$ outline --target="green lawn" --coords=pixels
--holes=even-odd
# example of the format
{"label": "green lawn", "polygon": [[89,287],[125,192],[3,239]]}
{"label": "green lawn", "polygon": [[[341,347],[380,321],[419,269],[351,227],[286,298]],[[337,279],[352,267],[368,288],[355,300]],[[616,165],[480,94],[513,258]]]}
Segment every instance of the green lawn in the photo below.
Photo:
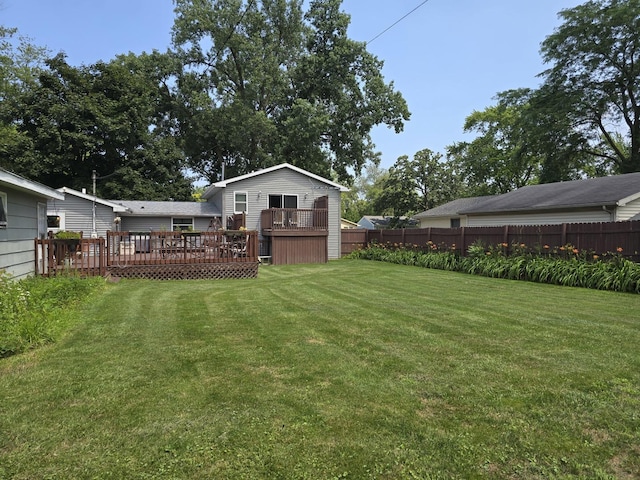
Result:
{"label": "green lawn", "polygon": [[30,353],[0,360],[0,478],[20,479],[131,478],[278,478],[282,479],[381,478],[640,478],[640,296],[502,280],[367,261],[340,260],[326,265],[262,267],[257,280],[149,282],[125,281],[112,285],[82,312],[83,318],[59,343]]}

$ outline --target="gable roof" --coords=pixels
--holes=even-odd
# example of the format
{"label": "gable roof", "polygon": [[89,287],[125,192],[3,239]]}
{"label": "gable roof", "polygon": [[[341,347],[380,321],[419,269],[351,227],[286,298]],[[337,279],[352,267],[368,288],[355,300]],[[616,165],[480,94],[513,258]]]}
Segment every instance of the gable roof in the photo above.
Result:
{"label": "gable roof", "polygon": [[283,163],[278,165],[277,165],[239,176],[217,182],[209,186],[202,195],[203,198],[209,198],[221,189],[225,188],[231,184],[261,175],[283,169],[288,169],[309,177],[337,189],[341,192],[349,192],[348,188],[295,166],[288,163]]}
{"label": "gable roof", "polygon": [[3,184],[7,185],[19,190],[44,197],[61,200],[64,200],[64,194],[44,185],[27,179],[6,170],[0,168],[0,185]]}
{"label": "gable roof", "polygon": [[168,201],[141,201],[119,200],[112,200],[111,202],[116,202],[125,208],[125,216],[162,216],[166,217],[170,216],[191,217],[210,217],[221,216],[221,212],[214,203],[202,202]]}
{"label": "gable roof", "polygon": [[606,206],[604,207],[622,206],[631,201],[640,198],[640,172],[627,174],[563,182],[526,186],[505,194],[494,196],[474,206],[462,208],[459,214],[486,214],[506,212],[518,212],[566,209],[573,209]]}
{"label": "gable roof", "polygon": [[127,208],[122,205],[114,202],[105,200],[67,187],[60,187],[57,191],[84,199],[93,202],[95,198],[95,202],[106,206],[112,208],[114,212],[125,212]]}
{"label": "gable roof", "polygon": [[412,217],[418,219],[422,218],[439,217],[455,217],[460,216],[459,211],[479,206],[483,202],[495,197],[493,196],[481,196],[477,197],[460,198],[417,214]]}

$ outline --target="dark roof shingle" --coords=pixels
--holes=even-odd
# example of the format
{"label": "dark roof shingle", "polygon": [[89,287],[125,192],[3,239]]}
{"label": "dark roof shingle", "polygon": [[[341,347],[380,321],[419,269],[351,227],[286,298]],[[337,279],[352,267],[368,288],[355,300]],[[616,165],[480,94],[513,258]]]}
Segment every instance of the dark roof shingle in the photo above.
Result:
{"label": "dark roof shingle", "polygon": [[563,182],[526,186],[502,195],[491,197],[477,205],[462,209],[459,213],[464,214],[471,214],[509,212],[540,210],[570,209],[599,206],[613,206],[626,199],[640,194],[640,172],[621,175]]}

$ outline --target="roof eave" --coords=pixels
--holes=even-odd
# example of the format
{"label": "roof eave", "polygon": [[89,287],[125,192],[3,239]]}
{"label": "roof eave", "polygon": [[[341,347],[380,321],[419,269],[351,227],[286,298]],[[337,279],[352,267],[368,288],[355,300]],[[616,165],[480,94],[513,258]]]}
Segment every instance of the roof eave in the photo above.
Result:
{"label": "roof eave", "polygon": [[7,184],[16,189],[48,198],[60,200],[64,200],[64,194],[54,189],[36,182],[27,179],[0,168],[0,181]]}
{"label": "roof eave", "polygon": [[336,183],[288,163],[283,163],[278,165],[277,165],[239,176],[217,182],[206,189],[202,196],[204,198],[209,198],[215,194],[219,190],[225,188],[230,184],[260,175],[266,174],[280,169],[287,168],[326,184],[330,185],[341,192],[350,192],[349,188]]}
{"label": "roof eave", "polygon": [[75,190],[68,187],[62,187],[56,190],[62,192],[65,194],[70,194],[89,201],[97,201],[95,202],[106,206],[112,208],[114,212],[120,213],[128,210],[123,205],[115,203],[81,192]]}
{"label": "roof eave", "polygon": [[592,208],[613,207],[618,206],[618,202],[612,201],[605,202],[596,202],[587,204],[571,205],[536,206],[532,207],[522,207],[511,209],[483,210],[471,211],[473,210],[460,211],[458,215],[489,215],[509,213],[518,213],[543,212],[561,210],[579,210]]}

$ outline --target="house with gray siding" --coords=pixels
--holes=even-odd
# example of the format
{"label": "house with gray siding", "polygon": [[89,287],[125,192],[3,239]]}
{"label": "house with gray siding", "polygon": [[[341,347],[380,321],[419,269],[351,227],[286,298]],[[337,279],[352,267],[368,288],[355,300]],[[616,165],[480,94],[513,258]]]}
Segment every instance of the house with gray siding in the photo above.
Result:
{"label": "house with gray siding", "polygon": [[106,237],[106,232],[116,229],[119,216],[126,212],[126,208],[119,204],[102,199],[86,193],[86,191],[78,191],[65,186],[56,190],[64,194],[64,200],[50,199],[47,205],[47,215],[48,231],[55,233],[61,230],[66,230],[82,232],[83,237]]}
{"label": "house with gray siding", "polygon": [[[327,259],[340,259],[341,243],[340,233],[341,227],[341,192],[347,192],[348,188],[288,163],[284,163],[244,175],[217,182],[208,187],[202,197],[219,207],[224,219],[237,214],[245,214],[245,228],[259,231],[261,241],[273,247],[278,243],[285,241],[285,237],[289,237],[288,248],[293,250],[296,237],[301,244],[304,236],[322,235],[326,236]],[[298,222],[291,222],[292,217],[276,219],[276,224],[265,225],[263,221],[272,210],[275,215],[291,213],[301,215],[315,209],[328,211],[326,228],[318,229],[308,228]],[[305,216],[310,222],[314,218]]]}
{"label": "house with gray siding", "polygon": [[48,211],[51,228],[82,231],[85,236],[106,236],[107,230],[137,233],[139,237],[150,232],[184,230],[199,232],[238,229],[237,217],[241,217],[243,229],[258,231],[263,256],[273,257],[274,263],[308,263],[340,258],[341,246],[341,195],[347,188],[298,167],[286,163],[218,182],[208,186],[202,197],[204,202],[105,200],[64,187],[59,192],[67,192],[64,202],[57,199],[49,201]]}
{"label": "house with gray siding", "polygon": [[217,205],[212,202],[153,201],[111,200],[125,209],[121,214],[121,230],[135,232],[189,230],[204,231],[221,228],[222,224],[221,212]]}
{"label": "house with gray siding", "polygon": [[493,197],[485,196],[478,197],[460,198],[417,214],[412,217],[419,222],[419,228],[454,228],[468,226],[469,224],[467,215],[459,213],[464,210],[478,205],[482,202]]}
{"label": "house with gray siding", "polygon": [[17,279],[25,277],[35,272],[35,257],[34,238],[45,238],[47,231],[47,201],[54,199],[60,201],[64,200],[64,194],[44,185],[34,182],[0,168],[0,270],[4,270]]}
{"label": "house with gray siding", "polygon": [[421,221],[421,226],[436,226],[427,224],[423,221],[436,218],[439,211],[446,212],[445,218],[466,218],[466,226],[539,225],[627,221],[640,214],[640,172],[621,175],[526,186],[504,194],[486,197],[476,197],[468,202],[456,201],[416,215]]}

